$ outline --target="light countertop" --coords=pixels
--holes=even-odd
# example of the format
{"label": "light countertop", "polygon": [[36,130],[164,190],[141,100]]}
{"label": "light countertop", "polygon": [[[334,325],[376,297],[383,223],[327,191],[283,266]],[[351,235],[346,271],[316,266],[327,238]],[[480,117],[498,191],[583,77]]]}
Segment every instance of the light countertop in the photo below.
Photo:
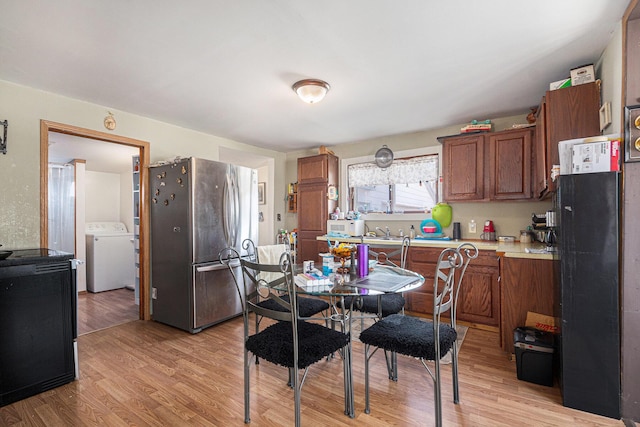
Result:
{"label": "light countertop", "polygon": [[[465,242],[473,243],[479,250],[494,251],[500,256],[515,258],[531,259],[552,260],[554,255],[550,252],[536,253],[528,253],[526,249],[540,250],[544,249],[546,245],[538,242],[528,243],[521,243],[517,241],[513,243],[508,243],[493,241],[488,241],[471,239],[467,240],[439,240],[411,239],[411,246],[416,247],[424,247],[439,248],[456,247]],[[379,238],[341,237],[332,237],[328,238],[333,242],[338,241],[348,243],[365,243],[374,246],[399,246],[403,240],[398,238],[394,238],[387,240]],[[317,240],[328,240],[327,235],[317,237]]]}

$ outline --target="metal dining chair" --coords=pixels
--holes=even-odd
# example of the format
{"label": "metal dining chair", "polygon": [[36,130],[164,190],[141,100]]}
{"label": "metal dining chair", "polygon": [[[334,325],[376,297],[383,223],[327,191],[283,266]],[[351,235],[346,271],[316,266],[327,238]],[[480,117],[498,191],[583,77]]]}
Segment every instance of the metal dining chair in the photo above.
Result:
{"label": "metal dining chair", "polygon": [[[258,263],[267,264],[278,264],[280,257],[283,253],[291,253],[287,245],[281,244],[256,246],[254,242],[250,239],[245,239],[242,244],[242,248],[247,252],[249,258]],[[306,319],[324,312],[325,320],[328,316],[328,311],[331,305],[322,299],[306,297],[297,297],[299,317]],[[257,303],[261,306],[273,310],[283,310],[283,308],[272,299],[266,299]],[[261,272],[262,278],[269,282],[271,282],[277,279],[284,280],[284,275],[280,272],[273,273]],[[256,316],[255,323],[256,332],[258,332],[261,319],[261,316]],[[283,299],[288,302],[288,296],[284,294]]]}
{"label": "metal dining chair", "polygon": [[[465,243],[455,248],[447,248],[442,251],[438,259],[433,286],[433,314],[431,322],[414,317],[396,314],[383,318],[362,332],[359,340],[365,344],[365,413],[370,413],[369,378],[369,363],[372,356],[380,348],[388,352],[397,353],[419,359],[433,380],[436,426],[442,426],[442,415],[440,373],[440,359],[451,350],[452,357],[453,400],[455,404],[459,403],[458,369],[458,357],[456,344],[456,311],[460,288],[466,269],[470,261],[478,256],[477,247],[470,243]],[[390,379],[397,381],[397,364],[394,364]],[[443,314],[449,314],[449,321],[440,321]],[[433,372],[425,361],[434,361]]]}
{"label": "metal dining chair", "polygon": [[[353,297],[344,297],[344,304],[345,308],[375,315],[379,318],[383,318],[396,313],[404,312],[404,308],[406,301],[402,293],[391,293],[378,296],[372,295]],[[369,257],[377,261],[382,264],[405,268],[408,256],[408,252],[410,247],[410,237],[405,237],[402,241],[400,249],[389,254],[382,251],[376,252],[369,249]],[[400,266],[392,261],[391,258],[395,254],[400,254]]]}
{"label": "metal dining chair", "polygon": [[[308,322],[299,317],[293,264],[291,254],[286,252],[281,255],[278,264],[261,264],[247,258],[242,258],[234,248],[227,248],[220,252],[219,259],[230,269],[243,304],[244,340],[244,389],[245,423],[250,423],[250,364],[249,352],[261,359],[288,368],[290,377],[290,385],[294,392],[295,426],[301,426],[301,390],[311,365],[338,351],[342,354],[345,394],[345,413],[352,415],[353,404],[349,404],[348,399],[353,397],[350,380],[351,376],[351,344],[349,335],[329,328],[321,324]],[[274,320],[273,324],[251,335],[249,331],[249,317],[251,313]],[[270,283],[260,278],[262,273],[281,273],[283,280],[277,279]],[[262,302],[271,301],[278,306],[276,310],[258,303],[259,298]],[[242,274],[236,273],[239,265]]]}

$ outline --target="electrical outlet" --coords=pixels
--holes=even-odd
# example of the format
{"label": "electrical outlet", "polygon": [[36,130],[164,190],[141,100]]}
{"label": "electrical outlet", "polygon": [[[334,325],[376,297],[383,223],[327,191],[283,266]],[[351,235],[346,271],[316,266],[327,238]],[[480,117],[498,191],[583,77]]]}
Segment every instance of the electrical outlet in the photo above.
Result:
{"label": "electrical outlet", "polygon": [[470,234],[475,234],[477,233],[477,229],[475,220],[471,220],[468,224],[469,235]]}
{"label": "electrical outlet", "polygon": [[153,287],[152,288],[152,299],[157,299],[157,288]]}

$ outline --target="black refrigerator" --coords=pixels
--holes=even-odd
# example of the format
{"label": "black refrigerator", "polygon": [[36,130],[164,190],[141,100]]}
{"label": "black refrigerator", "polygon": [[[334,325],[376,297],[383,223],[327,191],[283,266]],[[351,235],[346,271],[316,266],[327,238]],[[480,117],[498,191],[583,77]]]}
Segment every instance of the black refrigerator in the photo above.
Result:
{"label": "black refrigerator", "polygon": [[564,406],[618,419],[620,418],[621,375],[620,370],[619,262],[619,208],[620,178],[617,172],[596,173],[560,176],[556,202],[559,272],[559,282],[556,315],[561,318],[561,330],[558,345],[560,368],[560,384]]}

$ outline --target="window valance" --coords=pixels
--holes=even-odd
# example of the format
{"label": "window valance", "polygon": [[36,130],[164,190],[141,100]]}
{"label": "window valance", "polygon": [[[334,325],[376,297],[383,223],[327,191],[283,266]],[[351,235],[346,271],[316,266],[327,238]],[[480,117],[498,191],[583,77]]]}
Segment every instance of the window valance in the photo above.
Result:
{"label": "window valance", "polygon": [[387,169],[382,169],[372,162],[353,164],[348,166],[348,183],[349,187],[358,187],[372,185],[392,185],[414,183],[429,181],[437,181],[438,177],[438,155],[430,155],[404,159],[396,159]]}

